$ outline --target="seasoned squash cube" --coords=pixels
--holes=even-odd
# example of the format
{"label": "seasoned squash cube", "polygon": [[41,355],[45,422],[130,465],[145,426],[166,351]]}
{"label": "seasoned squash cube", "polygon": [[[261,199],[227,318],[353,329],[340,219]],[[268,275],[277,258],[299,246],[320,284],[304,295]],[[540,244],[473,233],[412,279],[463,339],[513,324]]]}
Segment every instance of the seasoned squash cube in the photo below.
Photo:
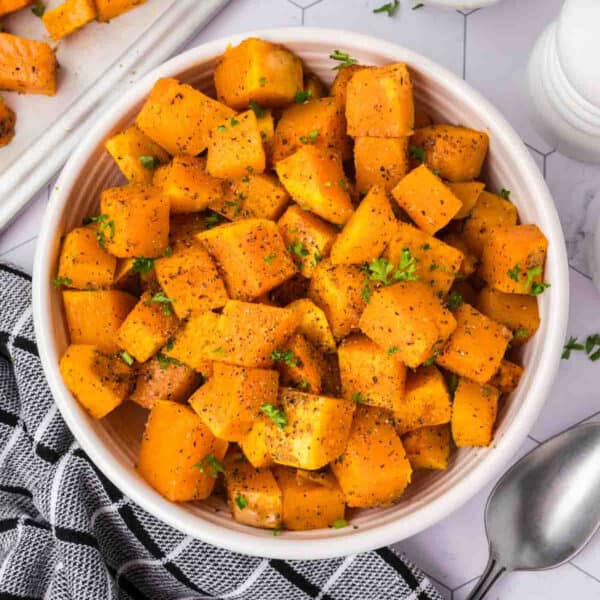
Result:
{"label": "seasoned squash cube", "polygon": [[371,187],[376,185],[381,186],[385,191],[389,191],[408,173],[408,138],[356,137],[354,147],[354,160],[356,175],[356,188],[361,193],[367,193]]}
{"label": "seasoned squash cube", "polygon": [[349,438],[345,451],[332,464],[332,469],[344,493],[348,506],[364,508],[387,505],[400,497],[411,480],[412,470],[401,441],[394,428],[391,417],[387,411],[376,407],[359,406],[355,413]]}
{"label": "seasoned squash cube", "polygon": [[273,115],[271,110],[266,110],[261,107],[253,106],[257,119],[257,121],[265,153],[267,165],[272,165],[272,158],[275,133],[275,127]]}
{"label": "seasoned squash cube", "polygon": [[455,392],[453,406],[451,423],[453,440],[457,447],[476,446],[488,446],[492,440],[492,434],[497,414],[499,391],[489,384],[481,385],[473,381],[461,377]]}
{"label": "seasoned squash cube", "polygon": [[454,194],[462,203],[462,207],[454,217],[454,219],[464,219],[468,217],[476,204],[481,194],[485,187],[485,184],[477,181],[468,181],[464,182],[448,183],[448,186]]}
{"label": "seasoned squash cube", "polygon": [[331,353],[336,351],[336,343],[334,339],[326,316],[323,310],[318,307],[313,301],[307,298],[301,298],[290,303],[287,308],[292,310],[299,316],[299,323],[297,327],[297,332],[303,335],[323,353]]}
{"label": "seasoned squash cube", "polygon": [[393,347],[387,348],[380,347],[364,335],[356,334],[344,339],[338,350],[338,354],[342,388],[344,398],[356,402],[379,407],[393,411],[398,409],[401,405],[404,392],[406,376],[406,368],[396,355],[397,349]]}
{"label": "seasoned squash cube", "polygon": [[255,420],[249,432],[242,437],[238,443],[244,454],[250,463],[256,468],[266,467],[271,465],[272,461],[267,442],[267,432],[270,421],[265,415],[261,414]]}
{"label": "seasoned squash cube", "polygon": [[183,404],[162,400],[155,404],[150,413],[142,440],[137,467],[138,472],[150,485],[166,498],[174,502],[206,499],[211,494],[229,443],[215,438],[194,411]]}
{"label": "seasoned squash cube", "polygon": [[409,216],[419,228],[432,235],[447,225],[462,207],[462,203],[440,179],[423,164],[404,177],[392,190],[392,195],[398,204]]}
{"label": "seasoned squash cube", "polygon": [[274,462],[298,468],[311,470],[320,469],[340,455],[346,446],[354,412],[354,404],[346,400],[305,393],[283,387],[280,391],[280,409],[285,417],[285,423],[279,426],[272,422],[267,432],[267,443]]}
{"label": "seasoned squash cube", "polygon": [[32,4],[34,0],[0,0],[0,17],[4,16],[10,13],[15,12]]}
{"label": "seasoned squash cube", "polygon": [[215,86],[219,100],[238,110],[248,107],[251,100],[264,107],[276,107],[285,106],[293,102],[297,91],[303,89],[303,70],[301,61],[297,56],[280,45],[268,41],[255,38],[248,38],[235,47],[229,46],[219,60],[214,71]]}
{"label": "seasoned squash cube", "polygon": [[10,143],[14,137],[15,133],[16,117],[15,113],[7,106],[3,98],[0,96],[0,149]]}
{"label": "seasoned squash cube", "polygon": [[235,113],[229,108],[188,85],[179,83],[176,79],[166,78],[158,80],[137,117],[137,126],[149,137],[173,155],[183,154],[194,156],[208,148],[210,134],[224,119],[233,117]]}
{"label": "seasoned squash cube", "polygon": [[437,364],[452,372],[482,384],[490,380],[499,367],[512,335],[507,328],[484,315],[468,304],[462,304],[455,312],[457,326],[441,354],[436,359]]}
{"label": "seasoned squash cube", "polygon": [[94,0],[98,11],[98,20],[102,22],[107,22],[119,16],[124,13],[133,9],[145,3],[147,0]]}
{"label": "seasoned squash cube", "polygon": [[143,184],[131,184],[126,186],[107,189],[101,193],[101,213],[106,216],[103,224],[111,226],[103,229],[103,236],[107,250],[112,254],[121,258],[132,257],[156,257],[165,254],[169,241],[169,203],[156,187]]}
{"label": "seasoned squash cube", "polygon": [[516,389],[522,376],[524,369],[519,365],[507,360],[502,360],[499,369],[490,380],[489,383],[503,393],[510,393]]}
{"label": "seasoned squash cube", "polygon": [[384,348],[394,347],[398,348],[395,356],[411,368],[415,368],[434,355],[445,342],[456,327],[456,322],[452,313],[443,307],[439,299],[428,285],[419,281],[405,281],[375,291],[360,318],[360,329],[375,342]]}
{"label": "seasoned squash cube", "polygon": [[396,138],[412,135],[414,125],[414,108],[412,82],[406,65],[401,62],[380,67],[359,70],[355,72],[347,85],[346,96],[346,116],[348,124],[348,134],[353,137],[373,137]]}
{"label": "seasoned squash cube", "polygon": [[343,230],[337,237],[332,247],[330,256],[332,264],[362,264],[380,256],[395,232],[396,219],[384,189],[377,186],[372,188],[345,225]]}
{"label": "seasoned squash cube", "polygon": [[58,278],[65,281],[68,286],[79,289],[84,289],[108,287],[112,285],[117,260],[99,245],[94,229],[87,227],[82,227],[71,230],[64,238],[60,255],[58,273]]}
{"label": "seasoned squash cube", "polygon": [[485,242],[482,256],[480,274],[488,283],[492,287],[506,293],[528,294],[536,296],[544,291],[543,272],[548,242],[545,236],[535,224],[529,225],[518,225],[494,230]]}
{"label": "seasoned squash cube", "polygon": [[278,356],[277,366],[280,371],[283,385],[297,386],[304,391],[320,394],[322,385],[322,366],[323,358],[319,351],[301,334],[295,333],[290,339]]}
{"label": "seasoned squash cube", "polygon": [[352,214],[353,209],[348,189],[348,183],[345,177],[340,156],[335,150],[323,149],[308,143],[287,158],[278,162],[275,167],[280,180],[293,199],[302,207],[335,224],[344,224]]}
{"label": "seasoned squash cube", "polygon": [[478,258],[472,253],[463,236],[458,233],[452,232],[448,232],[440,236],[440,239],[447,245],[452,247],[462,254],[463,257],[457,275],[463,280],[473,274],[477,270],[479,263]]}
{"label": "seasoned squash cube", "polygon": [[197,242],[196,235],[201,232],[212,226],[212,219],[208,219],[207,215],[203,213],[192,213],[190,214],[179,214],[171,215],[169,226],[169,235],[170,245],[174,247],[180,244],[189,245]]}
{"label": "seasoned squash cube", "polygon": [[413,469],[447,470],[448,466],[451,448],[450,445],[450,429],[447,424],[431,427],[425,427],[409,432],[401,438],[410,463]]}
{"label": "seasoned squash cube", "polygon": [[348,84],[354,74],[361,70],[374,68],[374,67],[355,64],[350,65],[339,68],[330,89],[330,95],[336,99],[339,105],[345,109],[347,96],[347,90]]}
{"label": "seasoned squash cube", "polygon": [[127,397],[131,388],[132,378],[132,371],[121,359],[104,354],[96,346],[75,344],[69,346],[60,361],[60,371],[66,386],[84,408],[96,419],[102,418],[123,402]]}
{"label": "seasoned squash cube", "polygon": [[95,20],[97,15],[96,8],[93,0],[66,0],[62,4],[51,10],[44,12],[42,20],[51,37],[55,40],[59,40],[70,35],[87,24]]}

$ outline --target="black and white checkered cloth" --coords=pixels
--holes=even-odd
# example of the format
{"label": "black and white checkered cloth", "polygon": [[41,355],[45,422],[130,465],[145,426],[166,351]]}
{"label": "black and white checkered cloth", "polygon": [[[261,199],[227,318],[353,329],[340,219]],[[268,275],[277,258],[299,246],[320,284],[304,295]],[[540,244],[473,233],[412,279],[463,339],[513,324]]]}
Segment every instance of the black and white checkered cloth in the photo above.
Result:
{"label": "black and white checkered cloth", "polygon": [[344,558],[318,561],[289,561],[255,558],[232,553],[182,535],[137,507],[100,473],[71,435],[52,399],[37,354],[32,322],[30,278],[11,267],[0,265],[0,599],[90,600],[121,599],[200,600],[206,598],[249,600],[302,600],[310,598],[325,600],[442,600],[428,579],[405,559],[388,548]]}

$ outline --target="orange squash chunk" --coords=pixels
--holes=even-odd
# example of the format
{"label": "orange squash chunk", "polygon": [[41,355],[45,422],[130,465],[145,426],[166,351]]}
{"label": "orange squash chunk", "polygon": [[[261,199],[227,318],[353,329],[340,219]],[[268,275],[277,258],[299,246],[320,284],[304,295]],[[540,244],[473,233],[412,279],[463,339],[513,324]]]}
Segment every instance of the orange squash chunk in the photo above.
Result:
{"label": "orange squash chunk", "polygon": [[70,35],[79,29],[96,19],[97,14],[96,7],[93,0],[66,0],[62,4],[51,10],[45,12],[42,17],[42,20],[51,37],[55,40],[59,40]]}
{"label": "orange squash chunk", "polygon": [[94,0],[98,11],[98,20],[102,22],[107,22],[119,16],[124,13],[133,9],[145,3],[147,0]]}
{"label": "orange squash chunk", "polygon": [[237,442],[248,460],[256,469],[272,465],[272,461],[267,442],[267,432],[270,421],[265,415],[261,414],[255,420],[249,432]]}
{"label": "orange squash chunk", "polygon": [[0,97],[0,149],[10,143],[14,137],[15,133],[16,115],[6,104],[3,98]]}
{"label": "orange squash chunk", "polygon": [[460,377],[454,397],[451,425],[454,442],[457,447],[474,446],[487,446],[491,443],[498,405],[499,391],[491,385],[487,384],[481,385],[473,381]]}
{"label": "orange squash chunk", "polygon": [[361,193],[367,193],[372,186],[380,186],[386,191],[390,191],[407,173],[409,168],[408,161],[408,138],[356,137],[354,147],[354,159],[356,175],[356,188]]}
{"label": "orange squash chunk", "polygon": [[304,336],[309,341],[313,344],[323,353],[331,353],[336,351],[336,343],[331,331],[327,318],[323,310],[318,307],[313,301],[307,298],[301,298],[290,303],[287,308],[292,310],[299,316],[299,323],[296,331]]}
{"label": "orange squash chunk", "polygon": [[477,270],[479,263],[478,258],[472,253],[463,236],[458,233],[452,232],[448,232],[440,236],[440,239],[446,244],[454,248],[461,253],[463,258],[458,271],[458,274],[463,280],[473,274]]}
{"label": "orange squash chunk", "polygon": [[333,82],[330,89],[330,95],[335,98],[339,105],[345,110],[348,84],[353,75],[357,72],[361,70],[375,68],[373,67],[355,64],[352,64],[339,69]]}
{"label": "orange squash chunk", "polygon": [[0,17],[4,16],[10,13],[15,12],[33,3],[34,0],[0,0]]}
{"label": "orange squash chunk", "polygon": [[281,353],[281,359],[277,361],[277,366],[281,374],[283,385],[290,385],[297,386],[304,391],[315,393],[321,393],[322,367],[323,357],[319,352],[303,335],[296,333],[290,339]]}
{"label": "orange squash chunk", "polygon": [[463,219],[469,216],[473,208],[476,204],[481,194],[485,187],[485,184],[477,181],[468,181],[466,182],[459,182],[453,183],[451,182],[447,184],[450,189],[454,194],[462,203],[462,207],[454,217],[454,219]]}
{"label": "orange squash chunk", "polygon": [[447,470],[448,466],[451,449],[450,442],[450,429],[448,425],[442,425],[433,427],[425,427],[409,432],[401,438],[410,463],[413,469]]}
{"label": "orange squash chunk", "polygon": [[503,393],[510,393],[514,391],[518,385],[524,371],[523,367],[517,364],[507,360],[502,360],[499,369],[490,380],[489,383]]}

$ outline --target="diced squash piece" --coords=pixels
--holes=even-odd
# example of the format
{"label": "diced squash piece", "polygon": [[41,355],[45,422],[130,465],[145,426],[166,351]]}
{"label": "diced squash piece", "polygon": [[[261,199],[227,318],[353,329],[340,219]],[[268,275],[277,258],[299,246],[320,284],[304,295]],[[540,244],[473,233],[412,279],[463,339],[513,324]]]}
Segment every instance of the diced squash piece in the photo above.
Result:
{"label": "diced squash piece", "polygon": [[488,446],[492,440],[492,434],[497,414],[499,391],[492,386],[487,384],[481,385],[468,379],[460,377],[455,393],[454,398],[451,424],[453,440],[457,447],[476,446]]}
{"label": "diced squash piece", "polygon": [[194,411],[185,405],[164,400],[160,400],[155,404],[150,413],[142,440],[137,467],[138,472],[151,486],[168,499],[175,502],[206,499],[211,494],[218,474],[215,469],[216,461],[223,461],[229,443],[215,438]]}
{"label": "diced squash piece", "polygon": [[142,262],[135,258],[123,258],[117,260],[117,266],[115,272],[113,284],[116,288],[132,293],[133,295],[140,296],[140,291],[146,291],[158,287],[155,272],[153,267],[153,263],[144,261]]}
{"label": "diced squash piece", "polygon": [[273,290],[266,296],[261,296],[259,301],[263,303],[275,306],[284,306],[296,300],[306,296],[309,284],[309,280],[302,275],[298,273]]}
{"label": "diced squash piece", "polygon": [[267,432],[267,443],[274,462],[298,468],[312,470],[319,469],[338,457],[345,449],[351,427],[354,404],[346,400],[301,392],[287,388],[280,388],[280,408],[286,417],[286,424],[281,428],[272,422]]}
{"label": "diced squash piece", "polygon": [[169,229],[169,235],[170,245],[174,247],[181,243],[185,245],[189,245],[197,242],[196,237],[197,234],[207,229],[211,223],[206,214],[202,213],[194,213],[192,214],[172,214],[170,218]]}
{"label": "diced squash piece", "polygon": [[235,454],[226,456],[225,465],[225,483],[228,503],[233,517],[237,522],[254,527],[273,529],[280,526],[283,511],[282,492],[270,469],[256,469],[241,456]]}
{"label": "diced squash piece", "polygon": [[283,513],[282,518],[283,526],[289,530],[307,530],[331,527],[333,523],[344,518],[345,512],[345,505],[344,496],[337,482],[331,473],[324,473],[321,478],[323,482],[318,482],[299,476],[295,470],[284,467],[275,467],[274,474],[283,496]]}
{"label": "diced squash piece", "polygon": [[332,265],[329,260],[324,260],[317,267],[310,282],[308,296],[325,313],[335,339],[340,340],[351,332],[359,327],[359,320],[364,309],[367,305],[362,293],[364,287],[365,275],[357,265]]}
{"label": "diced squash piece", "polygon": [[71,344],[95,345],[101,352],[114,353],[120,348],[117,342],[117,331],[128,314],[137,302],[137,298],[125,292],[117,290],[82,291],[66,290],[63,293],[63,301]]}
{"label": "diced squash piece", "polygon": [[439,172],[441,177],[452,182],[470,181],[479,177],[488,150],[489,140],[487,133],[463,127],[443,124],[438,124],[422,128],[415,131],[411,139],[411,143],[425,151],[425,163],[432,170]]}
{"label": "diced squash piece", "polygon": [[507,360],[502,360],[499,369],[490,380],[489,383],[503,393],[510,393],[516,389],[523,373],[524,369],[519,365]]}
{"label": "diced squash piece", "polygon": [[296,274],[296,267],[285,246],[283,238],[276,223],[266,219],[246,219],[241,221],[220,226],[201,233],[196,237],[202,241],[220,267],[230,296],[236,299],[250,300],[261,296]]}
{"label": "diced squash piece", "polygon": [[272,461],[267,442],[267,432],[269,425],[268,417],[261,414],[255,420],[249,432],[240,439],[238,443],[244,454],[250,463],[256,468],[266,467],[271,465]]}
{"label": "diced squash piece", "polygon": [[51,10],[45,11],[42,17],[42,20],[51,37],[55,40],[60,40],[68,36],[96,19],[97,14],[95,4],[93,0],[66,0],[62,4]]}
{"label": "diced squash piece", "polygon": [[348,506],[364,508],[387,505],[400,497],[411,480],[412,470],[401,441],[394,428],[390,414],[385,410],[373,407],[359,406],[355,413],[349,438],[345,451],[332,464],[332,469],[344,494]]}
{"label": "diced squash piece", "polygon": [[126,364],[120,359],[103,353],[96,346],[75,344],[69,346],[60,361],[60,371],[66,386],[84,408],[96,419],[102,418],[123,402],[128,396],[132,381],[132,372]]}
{"label": "diced squash piece", "polygon": [[447,470],[448,466],[451,448],[450,445],[450,429],[448,425],[442,425],[431,427],[425,427],[409,432],[401,438],[410,463],[413,469]]}
{"label": "diced squash piece", "polygon": [[277,366],[280,371],[283,385],[296,386],[305,391],[317,394],[321,392],[322,375],[321,368],[323,359],[319,352],[303,335],[296,333],[290,339],[283,350],[284,359],[277,362]]}
{"label": "diced squash piece", "polygon": [[344,224],[351,216],[353,209],[340,156],[335,150],[323,149],[309,143],[303,146],[290,156],[278,162],[275,167],[280,180],[293,199],[302,207],[335,224]]}
{"label": "diced squash piece", "polygon": [[213,373],[208,382],[198,389],[189,400],[191,406],[216,437],[230,441],[240,441],[251,429],[254,421],[260,413],[260,407],[265,404],[275,404],[277,400],[279,373],[274,370],[240,367],[216,362],[213,366]]}
{"label": "diced squash piece", "polygon": [[456,322],[452,313],[443,307],[439,299],[428,285],[419,281],[404,281],[375,291],[360,318],[360,329],[375,342],[384,348],[397,347],[396,357],[410,367],[415,368],[434,355],[445,342],[456,327]]}
{"label": "diced squash piece", "polygon": [[101,195],[101,214],[106,215],[105,224],[113,223],[113,227],[104,227],[102,231],[107,250],[112,254],[121,258],[132,257],[157,257],[165,254],[169,241],[169,202],[156,187],[143,184],[130,184],[126,186],[112,188],[104,190]]}
{"label": "diced squash piece", "polygon": [[428,366],[409,373],[406,382],[404,396],[394,412],[394,416],[396,420],[396,429],[400,435],[421,427],[438,425],[450,422],[451,416],[451,399],[442,374],[435,366]]}
{"label": "diced squash piece", "polygon": [[53,96],[56,92],[56,83],[57,61],[53,49],[46,43],[23,38],[6,33],[0,32],[0,90],[16,91],[22,93]]}
{"label": "diced squash piece", "polygon": [[382,348],[365,336],[360,334],[356,334],[344,339],[338,350],[338,354],[343,396],[348,400],[382,408],[393,411],[398,409],[401,405],[404,392],[406,376],[406,366],[396,357],[396,347]]}
{"label": "diced squash piece", "polygon": [[253,106],[253,108],[257,117],[257,121],[265,153],[267,164],[271,166],[275,132],[275,125],[273,116],[271,110],[266,110],[261,107]]}
{"label": "diced squash piece", "polygon": [[476,181],[468,181],[464,182],[448,183],[448,186],[454,194],[462,203],[462,207],[454,217],[454,219],[463,219],[469,216],[473,208],[476,204],[481,194],[485,187],[484,183]]}
{"label": "diced squash piece", "polygon": [[10,143],[14,137],[15,133],[16,117],[15,113],[7,106],[3,98],[0,97],[0,149]]}
{"label": "diced squash piece", "polygon": [[353,137],[374,137],[397,138],[411,135],[414,127],[414,108],[412,82],[405,63],[396,63],[380,67],[359,70],[354,73],[347,86],[346,95],[346,115],[348,126],[348,134]]}
{"label": "diced squash piece", "polygon": [[507,328],[484,315],[468,304],[462,304],[454,313],[457,322],[457,326],[440,355],[436,359],[436,363],[452,372],[482,384],[490,380],[499,367],[512,335]]}
{"label": "diced squash piece", "polygon": [[94,0],[98,11],[98,20],[102,22],[107,22],[119,16],[124,13],[133,9],[145,3],[147,0]]}
{"label": "diced squash piece", "polygon": [[344,66],[338,69],[336,76],[330,88],[330,95],[336,99],[339,105],[345,109],[347,94],[347,87],[350,80],[355,73],[364,69],[370,69],[374,67],[355,64]]}
{"label": "diced squash piece", "polygon": [[67,233],[63,241],[59,262],[58,278],[66,281],[69,287],[84,289],[108,287],[112,285],[117,260],[99,245],[95,231],[88,227],[78,227]]}
{"label": "diced squash piece", "polygon": [[446,226],[462,207],[462,203],[440,179],[423,164],[404,177],[392,190],[392,195],[399,205],[409,216],[419,228],[432,235],[442,228]]}
{"label": "diced squash piece", "polygon": [[308,95],[308,99],[315,100],[322,98],[328,95],[328,91],[326,86],[320,78],[315,73],[309,72],[304,72],[303,80],[304,88],[304,92]]}
{"label": "diced squash piece", "polygon": [[139,301],[129,313],[119,328],[117,336],[117,343],[139,362],[144,362],[156,353],[168,340],[177,328],[178,324],[176,317],[172,315],[170,305],[156,300],[156,296],[148,292],[143,294]]}
{"label": "diced squash piece", "polygon": [[198,155],[208,147],[210,134],[224,119],[233,117],[235,113],[229,108],[188,85],[179,83],[176,79],[166,78],[158,80],[137,117],[137,126],[149,137],[173,155],[183,154],[193,156]]}
{"label": "diced squash piece", "polygon": [[396,219],[384,189],[377,186],[372,188],[345,225],[343,230],[337,237],[332,247],[330,256],[332,264],[362,264],[380,256],[395,232]]}
{"label": "diced squash piece", "polygon": [[502,292],[509,293],[539,295],[544,289],[543,282],[543,272],[548,242],[545,236],[535,224],[519,225],[494,230],[488,237],[484,245],[481,263],[480,275],[487,281],[490,286]]}
{"label": "diced squash piece", "polygon": [[398,221],[395,226],[395,232],[390,241],[385,252],[385,257],[394,265],[399,264],[407,248],[414,259],[416,268],[415,273],[419,280],[431,286],[434,291],[441,295],[445,295],[452,285],[460,269],[463,259],[463,255],[460,251],[432,236],[406,223]]}
{"label": "diced squash piece", "polygon": [[0,17],[1,17],[24,8],[33,3],[34,0],[0,0]]}
{"label": "diced squash piece", "polygon": [[386,191],[390,191],[408,173],[408,138],[357,137],[354,143],[354,159],[356,175],[356,188],[361,193],[367,193],[372,186],[380,186]]}
{"label": "diced squash piece", "polygon": [[444,243],[454,248],[461,253],[463,257],[457,275],[459,275],[463,278],[466,278],[473,274],[477,269],[479,262],[477,257],[472,253],[463,236],[454,232],[448,232],[439,237]]}
{"label": "diced squash piece", "polygon": [[276,107],[285,106],[293,102],[297,91],[303,89],[303,70],[301,60],[294,54],[282,46],[268,41],[255,38],[248,38],[235,47],[229,46],[219,60],[214,71],[215,86],[219,100],[238,110],[248,107],[251,100],[264,107]]}
{"label": "diced squash piece", "polygon": [[307,298],[301,298],[290,303],[287,308],[292,310],[299,316],[299,323],[297,328],[297,332],[303,335],[323,353],[328,353],[335,352],[336,348],[336,343],[334,339],[326,316],[323,310],[316,305],[313,301]]}
{"label": "diced squash piece", "polygon": [[242,177],[249,173],[261,173],[265,170],[266,158],[258,122],[254,111],[249,110],[236,116],[227,119],[211,130],[206,167],[208,173],[214,177],[227,178],[233,178]]}

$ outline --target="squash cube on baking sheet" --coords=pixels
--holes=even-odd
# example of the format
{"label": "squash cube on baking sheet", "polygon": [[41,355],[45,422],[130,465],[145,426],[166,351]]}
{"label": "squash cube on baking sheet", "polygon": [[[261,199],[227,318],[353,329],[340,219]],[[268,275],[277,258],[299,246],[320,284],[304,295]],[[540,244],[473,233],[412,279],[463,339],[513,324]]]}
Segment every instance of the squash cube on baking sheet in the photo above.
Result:
{"label": "squash cube on baking sheet", "polygon": [[137,126],[147,135],[172,155],[182,154],[196,156],[209,146],[210,134],[222,121],[235,115],[234,111],[190,86],[171,78],[164,78],[157,81],[136,119]]}
{"label": "squash cube on baking sheet", "polygon": [[293,102],[297,91],[303,90],[303,71],[301,59],[281,45],[256,38],[248,38],[235,47],[229,46],[218,61],[214,71],[215,85],[218,99],[236,110],[246,109],[252,100],[263,107],[276,107],[285,106]]}
{"label": "squash cube on baking sheet", "polygon": [[254,421],[260,413],[260,407],[265,404],[275,404],[277,399],[279,375],[277,371],[272,370],[234,366],[223,363],[214,363],[213,372],[208,382],[198,389],[189,400],[191,406],[216,437],[230,441],[240,441],[251,429]]}
{"label": "squash cube on baking sheet", "polygon": [[62,4],[51,10],[45,11],[42,17],[42,20],[51,37],[55,40],[59,40],[70,35],[79,29],[96,19],[97,13],[94,0],[66,0]]}
{"label": "squash cube on baking sheet", "polygon": [[490,380],[499,367],[508,345],[513,335],[507,328],[484,315],[468,304],[462,304],[454,313],[456,318],[457,326],[443,350],[436,358],[436,363],[448,370],[482,384]]}
{"label": "squash cube on baking sheet", "polygon": [[463,127],[443,124],[436,124],[416,130],[410,142],[425,152],[425,164],[432,170],[439,172],[441,178],[454,182],[470,181],[479,177],[488,150],[489,140],[487,133]]}
{"label": "squash cube on baking sheet", "polygon": [[420,367],[417,371],[411,372],[407,376],[403,398],[394,411],[394,416],[396,420],[396,429],[400,435],[412,430],[427,426],[439,425],[450,422],[451,416],[451,399],[443,375],[435,366]]}
{"label": "squash cube on baking sheet", "polygon": [[408,137],[398,138],[366,137],[356,137],[354,145],[354,160],[356,175],[356,187],[359,193],[363,194],[368,192],[370,188],[376,185],[381,187],[386,191],[390,191],[407,173],[409,169],[408,160]]}
{"label": "squash cube on baking sheet", "polygon": [[285,416],[285,422],[278,426],[274,421],[270,424],[267,434],[267,443],[274,462],[303,469],[315,470],[325,466],[343,452],[347,442],[354,410],[354,403],[338,398],[334,398],[301,392],[293,389],[281,388],[279,409]]}
{"label": "squash cube on baking sheet", "polygon": [[227,442],[216,439],[192,409],[184,405],[160,399],[153,407],[148,418],[139,453],[137,468],[140,475],[156,490],[166,498],[174,502],[206,499],[212,493],[217,476],[228,446]]}
{"label": "squash cube on baking sheet", "polygon": [[432,235],[447,225],[461,209],[462,203],[440,179],[423,164],[406,175],[393,189],[391,193],[398,204],[409,216],[419,228]]}
{"label": "squash cube on baking sheet", "polygon": [[291,386],[296,386],[305,391],[313,393],[320,393],[322,385],[322,368],[323,358],[320,352],[301,334],[295,333],[280,352],[276,365],[281,374],[282,385]]}
{"label": "squash cube on baking sheet", "polygon": [[462,203],[462,207],[454,217],[454,219],[463,219],[469,216],[473,208],[476,204],[481,194],[485,187],[484,183],[476,181],[466,181],[453,183],[451,182],[447,184],[450,189],[454,194]]}
{"label": "squash cube on baking sheet", "polygon": [[338,350],[339,364],[343,397],[348,400],[394,411],[401,405],[404,392],[406,376],[406,367],[397,357],[395,348],[382,348],[363,334],[355,334],[346,338],[341,344]]}
{"label": "squash cube on baking sheet", "polygon": [[401,62],[380,67],[357,70],[348,82],[346,92],[346,113],[348,134],[353,137],[374,137],[397,138],[412,135],[414,125],[414,108],[412,83],[407,66]]}
{"label": "squash cube on baking sheet", "polygon": [[369,337],[383,348],[398,347],[395,356],[409,367],[415,368],[430,358],[445,342],[456,327],[456,321],[451,312],[444,307],[429,285],[419,281],[404,281],[375,291],[360,318],[360,329]]}
{"label": "squash cube on baking sheet", "polygon": [[103,353],[95,345],[84,345],[72,344],[67,349],[60,361],[60,371],[66,386],[84,408],[96,419],[102,418],[123,402],[127,397],[131,388],[133,371],[119,358]]}
{"label": "squash cube on baking sheet", "polygon": [[270,421],[263,413],[255,419],[249,432],[237,442],[248,460],[256,469],[272,465],[272,461],[267,442],[267,432]]}
{"label": "squash cube on baking sheet", "polygon": [[252,300],[268,292],[293,276],[297,269],[285,246],[283,238],[277,224],[267,219],[247,219],[224,225],[200,233],[197,237],[203,243],[220,267],[230,296],[235,299]]}
{"label": "squash cube on baking sheet", "polygon": [[300,474],[309,472],[296,470],[291,468],[278,466],[273,469],[275,477],[283,495],[283,504],[282,525],[289,530],[301,530],[320,529],[330,527],[345,516],[345,501],[344,496],[334,476],[330,473],[322,473],[318,478],[310,479]]}
{"label": "squash cube on baking sheet", "polygon": [[147,0],[94,0],[98,11],[98,20],[102,22],[107,22],[119,16],[124,13],[133,9],[145,3]]}
{"label": "squash cube on baking sheet", "polygon": [[490,380],[489,384],[493,386],[503,393],[511,393],[516,389],[523,374],[524,370],[522,366],[508,360],[503,359],[498,370]]}
{"label": "squash cube on baking sheet", "polygon": [[401,437],[402,441],[407,454],[408,459],[413,469],[447,470],[448,466],[451,449],[451,438],[449,425],[445,424],[439,426],[425,427],[412,431]]}
{"label": "squash cube on baking sheet", "polygon": [[380,256],[393,235],[395,231],[396,219],[384,189],[380,187],[373,187],[359,205],[337,237],[331,249],[330,259],[333,264],[362,264]]}
{"label": "squash cube on baking sheet", "polygon": [[301,298],[288,304],[287,308],[292,310],[299,316],[299,323],[296,331],[301,334],[319,350],[324,353],[331,353],[336,351],[336,343],[331,331],[325,312],[320,308],[311,300],[307,298]]}
{"label": "squash cube on baking sheet", "polygon": [[543,272],[548,243],[547,239],[536,225],[517,225],[492,231],[485,242],[482,256],[480,274],[490,286],[502,292],[509,293],[539,295],[544,289],[543,282]]}
{"label": "squash cube on baking sheet", "polygon": [[345,176],[340,156],[335,150],[319,148],[311,143],[307,144],[298,149],[295,153],[277,163],[275,168],[281,182],[292,197],[300,206],[335,224],[344,224],[350,217],[353,211],[353,207],[348,190],[349,185]]}
{"label": "squash cube on baking sheet", "polygon": [[457,447],[476,446],[488,446],[492,440],[493,429],[496,419],[499,396],[499,391],[491,385],[478,383],[460,376],[454,397],[451,423],[453,440]]}
{"label": "squash cube on baking sheet", "polygon": [[365,275],[357,265],[332,265],[330,261],[326,259],[320,263],[313,273],[309,287],[308,296],[314,303],[324,311],[335,339],[340,340],[351,332],[359,328],[359,320],[367,303],[362,293],[365,285]]}
{"label": "squash cube on baking sheet", "polygon": [[388,505],[400,497],[411,480],[412,470],[400,438],[396,432],[389,412],[379,408],[364,406],[360,406],[356,409],[347,445],[343,453],[333,462],[331,467],[345,496],[347,506],[364,508]]}
{"label": "squash cube on baking sheet", "polygon": [[0,0],[0,17],[4,16],[10,13],[15,12],[32,4],[34,0]]}
{"label": "squash cube on baking sheet", "polygon": [[7,105],[2,97],[0,97],[0,149],[10,143],[15,136],[16,114]]}

